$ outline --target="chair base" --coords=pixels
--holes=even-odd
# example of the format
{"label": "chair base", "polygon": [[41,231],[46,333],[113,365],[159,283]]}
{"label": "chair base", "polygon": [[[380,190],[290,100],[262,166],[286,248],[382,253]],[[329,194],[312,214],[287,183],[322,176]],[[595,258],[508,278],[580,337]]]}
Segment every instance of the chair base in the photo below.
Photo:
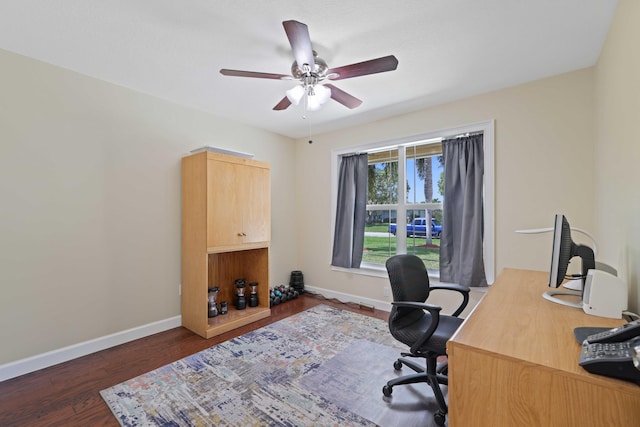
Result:
{"label": "chair base", "polygon": [[[396,362],[394,362],[394,370],[401,370],[403,365],[408,367],[414,371],[418,373],[424,373],[425,369],[423,366],[416,363],[411,359],[407,359],[406,357],[417,357],[409,353],[401,353],[401,355],[405,357],[398,358]],[[448,371],[448,364],[447,360],[437,363],[435,372],[438,374],[442,374],[446,376]]]}
{"label": "chair base", "polygon": [[[389,380],[382,390],[384,396],[390,397],[394,386],[419,383],[424,382],[430,385],[440,409],[434,416],[434,420],[438,426],[443,426],[445,422],[448,407],[444,398],[440,385],[448,385],[448,377],[444,374],[447,370],[447,362],[437,363],[435,358],[427,358],[427,370],[412,360],[404,358],[398,358],[394,364],[394,368],[399,371],[403,365],[408,367],[417,373],[396,378]],[[429,368],[431,364],[432,369]]]}

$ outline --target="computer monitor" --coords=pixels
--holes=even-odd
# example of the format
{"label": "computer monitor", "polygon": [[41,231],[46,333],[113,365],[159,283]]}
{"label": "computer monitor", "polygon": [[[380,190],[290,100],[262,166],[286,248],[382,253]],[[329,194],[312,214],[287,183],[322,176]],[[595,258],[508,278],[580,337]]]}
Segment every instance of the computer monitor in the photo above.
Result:
{"label": "computer monitor", "polygon": [[[582,262],[580,278],[584,284],[589,269],[595,269],[595,260],[594,251],[589,246],[574,243],[571,237],[571,228],[565,216],[560,214],[556,214],[553,229],[554,233],[549,281],[549,287],[558,288],[566,278],[566,273],[571,259],[575,257],[580,257]],[[582,308],[582,290],[552,290],[544,293],[543,297],[553,302],[577,308]],[[571,296],[577,298],[559,298],[556,295]]]}

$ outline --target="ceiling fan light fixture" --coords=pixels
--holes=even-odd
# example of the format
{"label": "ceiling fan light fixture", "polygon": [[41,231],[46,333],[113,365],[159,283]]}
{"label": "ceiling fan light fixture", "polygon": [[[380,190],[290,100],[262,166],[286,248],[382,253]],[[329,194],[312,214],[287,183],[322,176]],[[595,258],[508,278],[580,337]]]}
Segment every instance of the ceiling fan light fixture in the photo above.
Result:
{"label": "ceiling fan light fixture", "polygon": [[326,103],[329,99],[331,95],[331,91],[328,87],[319,84],[314,87],[315,96],[318,100],[319,103],[322,104]]}
{"label": "ceiling fan light fixture", "polygon": [[308,86],[307,97],[307,109],[311,111],[316,111],[320,109],[322,105],[326,103],[329,99],[331,95],[331,91],[329,88],[319,84],[318,84]]}
{"label": "ceiling fan light fixture", "polygon": [[288,100],[294,105],[298,105],[306,95],[306,109],[312,111],[320,110],[318,109],[329,100],[331,96],[331,89],[321,84],[309,84],[305,82],[305,84],[297,85],[285,92]]}
{"label": "ceiling fan light fixture", "polygon": [[307,100],[306,109],[309,111],[316,111],[320,109],[322,104],[319,101],[318,97],[314,96],[307,96]]}
{"label": "ceiling fan light fixture", "polygon": [[305,90],[303,86],[301,85],[297,85],[292,88],[286,91],[286,96],[292,104],[297,105],[298,105],[305,94]]}

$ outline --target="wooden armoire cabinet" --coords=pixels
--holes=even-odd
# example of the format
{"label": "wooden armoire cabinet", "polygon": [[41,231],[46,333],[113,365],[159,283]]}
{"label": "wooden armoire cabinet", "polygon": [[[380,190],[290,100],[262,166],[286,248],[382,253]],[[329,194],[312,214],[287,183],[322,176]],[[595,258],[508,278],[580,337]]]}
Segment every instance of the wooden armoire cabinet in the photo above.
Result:
{"label": "wooden armoire cabinet", "polygon": [[[182,158],[182,325],[203,337],[209,338],[266,317],[270,316],[269,299],[270,191],[270,168],[267,163],[232,155],[204,151]],[[249,283],[258,282],[258,306],[237,310],[235,305],[237,296],[235,280],[242,278],[246,280],[245,297],[249,300]],[[228,302],[228,313],[209,318],[207,306],[208,288],[219,287],[217,303]]]}

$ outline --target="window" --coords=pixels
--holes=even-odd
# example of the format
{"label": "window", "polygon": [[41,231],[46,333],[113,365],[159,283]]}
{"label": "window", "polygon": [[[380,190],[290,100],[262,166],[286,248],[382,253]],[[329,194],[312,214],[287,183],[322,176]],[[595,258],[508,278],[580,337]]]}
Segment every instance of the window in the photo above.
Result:
{"label": "window", "polygon": [[[383,266],[389,257],[399,253],[410,253],[418,255],[424,261],[431,277],[439,277],[440,233],[442,229],[442,208],[445,197],[444,190],[444,171],[441,142],[443,138],[474,132],[484,132],[485,178],[484,176],[485,229],[483,245],[487,280],[490,284],[494,279],[493,221],[493,121],[479,124],[420,135],[399,140],[375,143],[333,152],[333,176],[336,181],[341,156],[365,151],[369,157],[367,214],[365,230],[363,260],[360,269],[350,269],[350,271],[372,274],[387,274]],[[335,202],[337,184],[334,183],[333,201]]]}
{"label": "window", "polygon": [[372,264],[382,266],[389,257],[397,253],[412,253],[421,257],[430,271],[437,274],[439,262],[439,236],[437,230],[441,228],[443,191],[437,187],[443,176],[441,138],[431,140],[421,141],[368,151],[368,195],[363,262],[365,266]]}

